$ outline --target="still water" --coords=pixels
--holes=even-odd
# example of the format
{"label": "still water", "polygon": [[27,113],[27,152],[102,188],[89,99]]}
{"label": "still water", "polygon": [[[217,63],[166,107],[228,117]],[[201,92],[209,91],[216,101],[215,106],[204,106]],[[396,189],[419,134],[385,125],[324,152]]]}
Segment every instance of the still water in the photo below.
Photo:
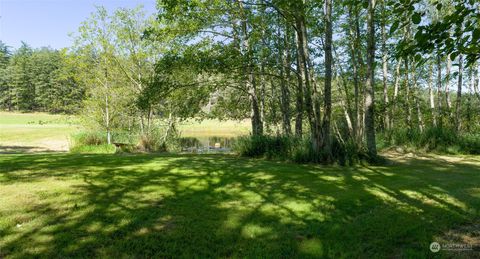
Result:
{"label": "still water", "polygon": [[181,151],[191,153],[227,153],[231,152],[233,144],[235,139],[226,137],[218,137],[214,136],[212,137],[184,137],[180,138]]}

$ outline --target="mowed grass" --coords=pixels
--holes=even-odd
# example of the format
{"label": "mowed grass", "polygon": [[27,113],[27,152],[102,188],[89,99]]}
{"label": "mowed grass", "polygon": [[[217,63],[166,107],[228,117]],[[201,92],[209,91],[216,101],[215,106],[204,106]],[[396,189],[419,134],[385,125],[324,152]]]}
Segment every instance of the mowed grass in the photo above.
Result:
{"label": "mowed grass", "polygon": [[[38,257],[62,258],[66,257],[145,258],[195,257],[200,258],[222,257],[263,258],[321,257],[338,258],[394,258],[398,257],[421,258],[434,256],[429,249],[430,242],[439,239],[445,232],[460,226],[468,226],[478,221],[480,204],[480,158],[476,156],[395,158],[394,164],[386,166],[329,167],[309,165],[299,165],[218,155],[102,155],[58,154],[0,154],[0,257],[13,258]],[[474,258],[479,255],[477,251],[464,251],[460,255]],[[434,255],[449,256],[445,250]]]}
{"label": "mowed grass", "polygon": [[43,113],[36,113],[0,112],[0,146],[9,147],[13,149],[27,150],[35,150],[39,149],[46,150],[68,150],[69,136],[80,128],[74,116],[64,115],[54,115]]}

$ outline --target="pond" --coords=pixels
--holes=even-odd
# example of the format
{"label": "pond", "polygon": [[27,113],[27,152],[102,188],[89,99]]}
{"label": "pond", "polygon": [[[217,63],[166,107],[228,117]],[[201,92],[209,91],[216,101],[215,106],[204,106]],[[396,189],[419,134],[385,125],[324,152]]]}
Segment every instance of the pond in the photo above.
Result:
{"label": "pond", "polygon": [[212,137],[183,137],[179,139],[180,144],[182,152],[191,153],[227,153],[231,152],[235,139],[236,138],[226,137],[210,136]]}

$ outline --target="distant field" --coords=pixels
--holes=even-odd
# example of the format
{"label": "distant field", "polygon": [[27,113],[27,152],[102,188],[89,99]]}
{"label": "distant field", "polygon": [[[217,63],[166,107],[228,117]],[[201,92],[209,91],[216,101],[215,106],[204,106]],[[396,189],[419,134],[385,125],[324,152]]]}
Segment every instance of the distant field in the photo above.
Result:
{"label": "distant field", "polygon": [[[34,113],[0,112],[0,153],[5,152],[25,152],[48,151],[68,151],[69,145],[69,139],[72,134],[79,131],[81,127],[74,115],[55,115],[43,113]],[[250,125],[248,121],[229,121],[207,120],[200,121],[190,120],[179,123],[178,128],[182,136],[189,137],[205,138],[214,137],[226,137],[228,138],[248,134]]]}
{"label": "distant field", "polygon": [[228,121],[208,120],[204,120],[200,122],[192,120],[180,123],[178,128],[182,136],[189,137],[196,137],[200,138],[205,137],[237,137],[237,136],[249,134],[250,130],[250,121],[246,120],[240,121]]}
{"label": "distant field", "polygon": [[54,115],[43,113],[20,113],[0,112],[0,152],[11,150],[36,151],[68,151],[69,136],[80,128],[74,116],[62,115]]}

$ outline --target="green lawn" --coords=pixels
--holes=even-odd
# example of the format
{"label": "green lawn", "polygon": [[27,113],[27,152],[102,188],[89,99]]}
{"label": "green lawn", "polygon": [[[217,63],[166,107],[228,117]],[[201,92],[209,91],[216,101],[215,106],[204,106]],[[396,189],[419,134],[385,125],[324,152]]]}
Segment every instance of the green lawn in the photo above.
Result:
{"label": "green lawn", "polygon": [[[291,164],[216,155],[100,155],[46,154],[0,154],[0,258],[51,257],[100,257],[113,258],[144,257],[245,257],[249,258],[332,257],[384,257],[391,258],[402,257],[419,258],[434,256],[429,250],[429,244],[443,235],[446,231],[478,222],[480,203],[480,156],[444,157],[396,158],[394,164],[387,166],[329,167]],[[465,251],[462,256],[479,256],[478,251]]]}

